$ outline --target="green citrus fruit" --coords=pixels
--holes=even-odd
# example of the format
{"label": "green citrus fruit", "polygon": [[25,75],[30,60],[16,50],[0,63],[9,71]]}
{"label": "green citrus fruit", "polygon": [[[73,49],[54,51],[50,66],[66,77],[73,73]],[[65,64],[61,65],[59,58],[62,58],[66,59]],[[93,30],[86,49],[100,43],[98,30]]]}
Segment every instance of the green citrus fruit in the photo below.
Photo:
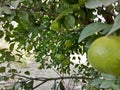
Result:
{"label": "green citrus fruit", "polygon": [[72,44],[73,44],[71,40],[66,40],[64,44],[66,48],[67,46],[68,48],[72,46]]}
{"label": "green citrus fruit", "polygon": [[101,37],[94,41],[91,45],[88,50],[88,60],[91,65],[96,69],[102,72],[110,74],[117,76],[120,76],[120,37],[116,36],[110,36],[106,37],[105,36]]}
{"label": "green citrus fruit", "polygon": [[63,60],[64,59],[64,55],[62,54],[56,54],[56,58],[59,60]]}
{"label": "green citrus fruit", "polygon": [[56,21],[54,21],[53,23],[52,21],[51,28],[51,29],[55,31],[59,31],[60,29],[60,23]]}

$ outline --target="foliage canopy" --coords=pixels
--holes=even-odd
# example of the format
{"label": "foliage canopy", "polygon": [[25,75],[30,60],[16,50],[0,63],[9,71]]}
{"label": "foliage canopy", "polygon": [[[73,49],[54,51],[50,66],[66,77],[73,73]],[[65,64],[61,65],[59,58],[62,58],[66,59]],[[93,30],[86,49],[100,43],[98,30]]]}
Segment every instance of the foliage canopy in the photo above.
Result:
{"label": "foliage canopy", "polygon": [[[119,35],[120,23],[120,14],[119,16],[120,8],[120,0],[0,0],[0,21],[2,28],[0,31],[0,38],[4,37],[9,44],[9,48],[4,48],[0,49],[0,63],[8,62],[8,68],[11,62],[16,62],[16,56],[22,58],[21,49],[27,52],[30,54],[34,54],[36,61],[40,64],[38,68],[43,69],[55,68],[61,75],[62,73],[71,75],[71,70],[70,68],[72,64],[78,71],[74,73],[83,77],[81,79],[83,84],[82,88],[86,90],[96,90],[102,88],[103,90],[107,88],[111,88],[117,90],[119,89],[119,84],[118,78],[110,75],[102,74],[98,71],[94,70],[86,60],[87,65],[79,63],[80,64],[75,64],[70,61],[70,55],[74,53],[81,54],[86,53],[91,43],[97,38],[101,36],[107,36],[112,34]],[[22,83],[22,88],[27,90],[31,90],[34,86],[33,87],[34,80],[30,80],[30,82],[26,82]],[[16,69],[11,69],[6,73],[13,73],[9,78],[13,78],[18,73]],[[68,39],[73,44],[66,48],[65,43]],[[6,72],[6,67],[0,67],[0,73]],[[55,56],[59,54],[65,57],[61,60]],[[64,90],[62,82],[59,83],[61,90]],[[13,89],[17,90],[16,87],[18,86],[14,86]],[[27,72],[25,74],[29,75],[31,73]],[[13,54],[14,50],[18,53]],[[14,23],[17,23],[17,26],[14,26]],[[17,42],[17,48],[14,48]],[[56,88],[52,90],[57,90]],[[103,77],[103,79],[100,78]]]}

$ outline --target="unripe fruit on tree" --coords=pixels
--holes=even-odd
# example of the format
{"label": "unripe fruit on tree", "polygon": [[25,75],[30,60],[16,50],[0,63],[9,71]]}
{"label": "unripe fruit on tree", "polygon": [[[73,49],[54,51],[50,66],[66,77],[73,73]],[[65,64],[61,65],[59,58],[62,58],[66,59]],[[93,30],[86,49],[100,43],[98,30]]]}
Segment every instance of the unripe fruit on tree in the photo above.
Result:
{"label": "unripe fruit on tree", "polygon": [[55,57],[59,60],[63,60],[64,59],[64,55],[62,54],[56,54],[56,56]]}
{"label": "unripe fruit on tree", "polygon": [[96,69],[102,72],[110,74],[117,76],[120,76],[120,37],[116,36],[107,36],[109,37],[104,36],[102,37],[101,37],[94,41],[91,45],[88,50],[88,60],[91,65]]}
{"label": "unripe fruit on tree", "polygon": [[56,21],[52,22],[51,26],[51,30],[58,31],[60,30],[60,23]]}
{"label": "unripe fruit on tree", "polygon": [[64,44],[66,48],[67,46],[69,49],[72,45],[73,44],[71,40],[66,40]]}

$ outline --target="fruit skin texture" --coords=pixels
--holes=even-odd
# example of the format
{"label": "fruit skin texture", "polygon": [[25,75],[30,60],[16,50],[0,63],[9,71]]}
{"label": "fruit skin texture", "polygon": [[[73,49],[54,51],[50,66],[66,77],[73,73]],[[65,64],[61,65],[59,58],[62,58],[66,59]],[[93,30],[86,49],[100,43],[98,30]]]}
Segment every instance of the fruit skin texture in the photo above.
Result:
{"label": "fruit skin texture", "polygon": [[101,37],[94,41],[91,45],[88,50],[88,60],[91,65],[96,69],[102,72],[110,74],[117,76],[120,76],[120,37],[116,36],[107,36],[109,37],[104,36],[102,37]]}

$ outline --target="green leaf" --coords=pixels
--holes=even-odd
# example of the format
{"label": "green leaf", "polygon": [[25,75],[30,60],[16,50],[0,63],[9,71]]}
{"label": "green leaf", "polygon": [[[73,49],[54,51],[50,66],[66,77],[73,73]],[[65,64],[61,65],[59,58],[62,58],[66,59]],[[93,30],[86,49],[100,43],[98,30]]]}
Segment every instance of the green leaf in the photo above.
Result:
{"label": "green leaf", "polygon": [[79,5],[82,6],[86,3],[87,0],[79,0]]}
{"label": "green leaf", "polygon": [[11,69],[7,72],[14,73],[18,73],[17,69]]}
{"label": "green leaf", "polygon": [[114,23],[112,27],[108,33],[107,36],[111,34],[119,29],[120,29],[120,14],[117,16],[116,17],[114,21]]}
{"label": "green leaf", "polygon": [[112,25],[107,25],[109,26],[105,27],[103,32],[101,33],[103,34],[107,34],[110,30],[112,27]]}
{"label": "green leaf", "polygon": [[86,26],[82,31],[79,38],[78,42],[80,42],[87,37],[97,32],[102,30],[108,26],[107,24],[102,23],[98,22],[100,23],[93,23]]}
{"label": "green leaf", "polygon": [[112,82],[108,80],[104,81],[103,81],[100,86],[100,88],[108,88],[112,86],[112,84],[114,84],[113,80]]}
{"label": "green leaf", "polygon": [[20,11],[19,14],[21,16],[19,16],[21,20],[28,21],[29,21],[29,14],[25,11]]}
{"label": "green leaf", "polygon": [[6,67],[2,66],[4,67],[0,67],[0,73],[4,73],[6,69]]}
{"label": "green leaf", "polygon": [[116,80],[116,77],[115,76],[103,73],[100,75],[106,80],[112,80],[110,81],[114,80],[112,81]]}
{"label": "green leaf", "polygon": [[19,1],[11,1],[11,4],[14,8],[15,10],[19,4]]}
{"label": "green leaf", "polygon": [[119,0],[90,0],[85,4],[86,8],[96,8],[102,6],[102,5],[107,6],[108,6],[113,3]]}
{"label": "green leaf", "polygon": [[4,33],[1,29],[0,31],[0,37],[1,39],[4,35]]}
{"label": "green leaf", "polygon": [[30,72],[28,71],[23,72],[27,75],[30,75]]}
{"label": "green leaf", "polygon": [[102,6],[102,2],[99,0],[88,0],[90,1],[86,2],[85,7],[88,8],[96,8],[100,6]]}
{"label": "green leaf", "polygon": [[73,8],[68,8],[70,9],[67,9],[61,12],[55,20],[56,21],[62,18],[63,16],[68,15],[68,14],[73,12]]}
{"label": "green leaf", "polygon": [[76,5],[72,5],[72,7],[64,10],[64,11],[61,12],[55,20],[56,21],[60,19],[64,16],[69,14],[73,12],[73,10],[79,7],[79,4],[74,4]]}
{"label": "green leaf", "polygon": [[92,86],[96,86],[102,83],[103,80],[101,79],[94,79],[91,84]]}
{"label": "green leaf", "polygon": [[105,6],[109,6],[111,4],[116,2],[117,1],[119,0],[100,0],[103,4]]}
{"label": "green leaf", "polygon": [[11,43],[13,44],[10,44],[9,48],[11,52],[12,51],[13,51],[15,43]]}
{"label": "green leaf", "polygon": [[112,88],[115,90],[120,90],[120,89],[119,85],[113,84],[112,83]]}
{"label": "green leaf", "polygon": [[59,86],[60,84],[60,90],[65,90],[65,88],[62,82],[61,80]]}
{"label": "green leaf", "polygon": [[4,6],[3,5],[2,10],[5,14],[11,14],[11,10],[9,6]]}
{"label": "green leaf", "polygon": [[27,90],[32,90],[34,81],[32,80],[30,81],[28,81],[25,85],[24,89]]}
{"label": "green leaf", "polygon": [[65,22],[66,26],[71,27],[71,28],[74,27],[75,23],[75,18],[71,15],[67,15],[65,18]]}

